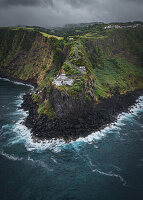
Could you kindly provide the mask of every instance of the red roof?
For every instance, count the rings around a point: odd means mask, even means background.
[[[62,70],[62,74],[65,74],[65,72],[66,71]]]

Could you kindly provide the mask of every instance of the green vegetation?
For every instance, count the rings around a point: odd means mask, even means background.
[[[76,69],[70,65],[65,62],[63,65],[63,71],[64,69],[67,76],[76,75],[80,74],[80,72]]]
[[[52,38],[50,37],[55,38],[59,40],[62,40],[64,38],[52,35],[42,32],[40,32],[44,37],[50,38]]]
[[[95,23],[91,24],[68,25],[63,28],[46,29],[41,27],[22,27],[0,28],[0,75],[6,74],[11,77],[18,78],[22,80],[27,80],[38,85],[37,89],[37,93],[32,95],[33,102],[37,103],[39,116],[43,114],[48,116],[53,119],[56,115],[50,101],[51,90],[55,89],[71,97],[76,98],[82,95],[86,101],[92,102],[95,100],[97,104],[102,99],[110,97],[118,93],[122,94],[136,89],[143,88],[143,27],[140,26],[134,29],[132,28],[126,28],[117,30],[113,29],[105,30],[105,23]],[[55,76],[60,75],[63,69],[67,76],[75,81],[72,86],[63,85],[59,87],[53,84]],[[79,69],[80,66],[85,66],[86,71],[82,73]]]
[[[122,58],[118,59],[116,58],[112,58],[108,59],[108,57],[101,65],[97,65],[95,70],[94,68],[93,70],[93,74],[95,77],[95,87],[96,89],[94,91],[95,95],[97,95],[103,98],[107,97],[113,94],[118,90],[119,93],[122,94],[127,92],[128,91],[132,91],[137,88],[142,88],[143,86],[143,71],[141,67],[137,67],[134,65],[128,62],[126,59]]]
[[[45,99],[43,103],[39,104],[38,113],[40,115],[45,114],[43,115],[47,115],[51,120],[54,116],[54,111],[48,99]]]
[[[33,102],[37,103],[41,101],[42,100],[41,96],[37,94],[33,94],[32,97]]]
[[[14,30],[14,31],[10,29],[0,29],[0,47],[1,45],[0,52],[0,64],[3,64],[12,59],[14,55],[20,51],[25,50],[25,51],[29,51],[32,46],[33,43],[38,33],[24,30]]]
[[[66,88],[66,92],[70,95],[78,95],[76,94],[82,93],[83,90],[85,85],[84,77],[78,76],[74,79],[74,82],[73,86],[69,87]]]
[[[19,75],[19,78],[25,80],[27,80],[33,77],[33,74],[34,68],[33,64],[29,64],[29,65],[22,66],[18,68],[18,69],[15,73],[15,75]]]

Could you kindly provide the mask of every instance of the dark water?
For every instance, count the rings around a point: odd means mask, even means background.
[[[125,114],[121,116],[116,124],[108,127],[102,131],[94,133],[85,139],[79,139],[78,141],[66,144],[62,141],[54,141],[38,143],[34,143],[30,136],[30,131],[23,125],[21,123],[27,114],[18,108],[22,102],[22,96],[25,92],[30,90],[30,87],[22,85],[18,85],[4,80],[0,80],[0,200],[142,200],[143,198],[143,98],[141,97],[135,108],[132,108],[132,114]]]

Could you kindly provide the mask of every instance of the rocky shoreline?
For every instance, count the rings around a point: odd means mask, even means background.
[[[41,140],[46,139],[63,139],[68,142],[71,140],[75,140],[81,137],[85,137],[94,132],[100,130],[109,124],[116,121],[118,115],[123,112],[128,112],[129,108],[136,103],[139,96],[143,95],[143,89],[140,89],[127,93],[123,95],[116,94],[112,97],[107,99],[101,100],[101,102],[95,106],[92,104],[87,105],[81,116],[78,112],[73,115],[66,117],[58,117],[54,119],[50,119],[46,116],[39,116],[37,112],[38,107],[37,104],[32,101],[32,94],[26,94],[23,98],[23,103],[21,106],[25,111],[29,111],[29,116],[25,120],[25,124],[28,128],[32,130],[33,137]],[[29,81],[23,81],[19,79],[6,76],[1,76],[1,78],[7,78],[12,81],[17,81],[21,82],[25,84],[31,84],[36,88],[37,85]],[[81,105],[77,106],[77,108]]]
[[[29,115],[26,119],[25,121],[25,125],[32,130],[33,136],[37,137],[39,139],[45,139],[62,138],[66,141],[74,140],[80,137],[85,137],[92,133],[93,132],[99,130],[108,124],[112,123],[116,120],[118,115],[123,112],[128,112],[128,109],[135,103],[139,96],[143,95],[143,89],[139,89],[132,92],[129,92],[123,95],[121,95],[117,94],[110,98],[102,100],[101,103],[97,104],[96,107],[89,107],[89,109],[86,109],[86,112],[78,118],[74,118],[69,116],[68,118],[56,118],[52,120],[47,117],[48,116],[43,116],[39,117],[37,111],[37,106],[36,104],[32,102],[32,99],[30,94],[28,94],[24,97],[24,101],[22,105],[22,108],[29,111]]]
[[[29,84],[33,86],[35,89],[37,86],[37,84],[35,80],[21,80],[23,79],[13,77],[5,74],[4,76],[0,71],[0,78],[5,79],[9,79],[11,81],[19,82],[25,84]]]

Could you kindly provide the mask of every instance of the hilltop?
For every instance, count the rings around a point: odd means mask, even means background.
[[[24,108],[29,110],[29,116],[26,121],[26,125],[31,128],[36,136],[43,138],[64,137],[65,139],[76,138],[80,136],[86,135],[93,131],[98,129],[114,120],[118,113],[125,110],[135,102],[136,98],[140,95],[143,88],[143,30],[142,23],[136,22],[137,23],[118,24],[106,24],[102,23],[89,25],[67,26],[63,28],[51,29],[51,30],[38,27],[24,27],[0,28],[0,76],[12,78],[37,85],[33,94],[30,94],[25,97]]]

